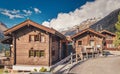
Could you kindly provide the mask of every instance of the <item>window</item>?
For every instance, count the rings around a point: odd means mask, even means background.
[[[107,48],[115,48],[114,44],[107,44]]]
[[[78,41],[78,45],[82,45],[82,41]]]
[[[30,50],[29,53],[29,57],[33,56],[34,58],[34,50]]]
[[[31,35],[30,34],[29,39],[30,42],[39,41],[39,35]]]
[[[112,39],[112,36],[107,35],[106,38],[108,39]]]
[[[35,35],[34,37],[35,41],[39,41],[39,35]]]
[[[44,57],[45,55],[45,54],[44,50],[30,50],[29,53],[29,57],[33,56],[34,57]]]
[[[40,53],[39,55],[39,50],[36,50],[35,53],[35,57],[39,57]]]
[[[41,42],[45,42],[45,36],[42,32],[41,35]]]
[[[45,35],[42,33],[41,33],[37,35],[29,35],[29,41],[32,42],[38,41],[43,42],[45,42]]]
[[[34,35],[30,35],[29,37],[29,41],[34,41]]]
[[[45,55],[45,54],[44,50],[41,50],[40,53],[40,57],[44,57]]]
[[[94,40],[90,40],[90,46],[94,46],[95,42],[94,44]]]

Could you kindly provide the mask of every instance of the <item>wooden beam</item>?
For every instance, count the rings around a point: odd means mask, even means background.
[[[49,34],[49,66],[53,65],[52,64],[52,36],[53,35]]]
[[[16,39],[15,34],[11,34],[13,35],[13,50],[14,54],[13,52],[14,63],[13,63],[15,66],[16,62]]]

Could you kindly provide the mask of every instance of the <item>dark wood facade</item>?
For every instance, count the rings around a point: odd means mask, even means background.
[[[65,50],[66,52],[66,49],[63,49],[62,45],[62,41],[66,40],[65,36],[60,33],[57,31],[53,29],[40,25],[39,24],[34,22],[30,20],[27,20],[9,29],[4,32],[4,35],[10,37],[6,39],[8,40],[4,40],[3,43],[6,43],[11,44],[11,53],[10,62],[14,65],[37,65],[50,66],[54,63],[60,60],[61,58],[62,60],[62,51]]]
[[[91,52],[96,49],[99,49],[101,52],[102,48],[102,45],[103,47],[102,42],[104,38],[104,35],[100,34],[100,33],[95,31],[91,29],[87,29],[83,30],[79,32],[72,36],[72,41],[73,39],[74,43],[75,48],[74,46],[76,53],[80,54],[79,53],[83,52],[83,53],[87,51],[87,52]]]
[[[105,36],[104,45],[105,48],[103,49],[108,50],[116,50],[116,49],[113,42],[114,42],[116,35],[113,33],[106,30],[102,30],[104,31],[101,31],[101,35],[102,34]]]

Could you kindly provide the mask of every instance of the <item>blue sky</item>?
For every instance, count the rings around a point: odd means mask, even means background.
[[[87,2],[92,2],[95,0],[1,0],[0,3],[0,21],[4,23],[9,27],[11,27],[27,19],[28,18],[29,18],[34,21],[41,24],[45,21],[49,21],[54,18],[57,18],[58,14],[61,13],[67,13],[72,12],[76,9],[79,8]]]

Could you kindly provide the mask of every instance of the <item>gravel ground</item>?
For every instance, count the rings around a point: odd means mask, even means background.
[[[113,56],[110,56],[112,57],[101,58],[91,59],[81,64],[79,64],[71,69],[70,73],[81,74],[120,74],[120,56],[115,56],[117,57]]]

